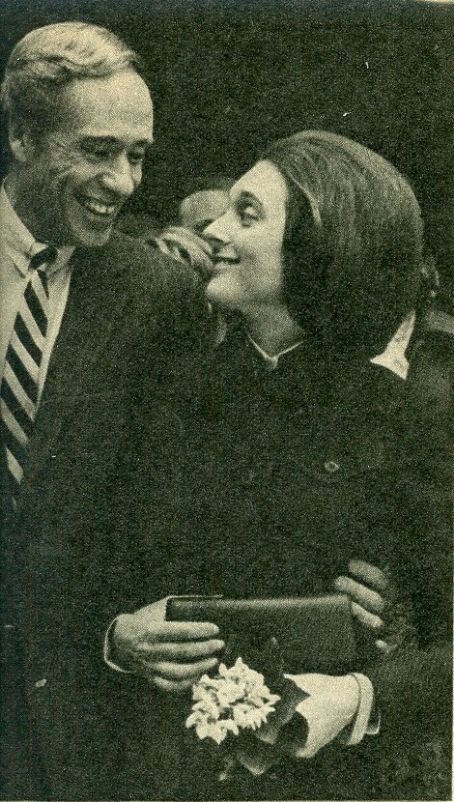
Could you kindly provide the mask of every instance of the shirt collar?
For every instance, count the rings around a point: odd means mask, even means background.
[[[406,379],[408,374],[409,364],[405,354],[415,323],[415,312],[410,312],[404,319],[393,337],[388,344],[383,352],[370,360],[371,363],[384,367],[402,379]],[[273,356],[266,353],[252,338],[248,332],[247,337],[270,371],[277,368],[280,358],[284,355],[298,348],[303,344],[303,340],[299,341],[288,348]]]
[[[294,350],[303,344],[303,340],[298,341],[291,346],[283,350],[277,354],[273,356],[271,356],[264,351],[253,339],[248,332],[247,336],[249,340],[260,356],[269,369],[273,370],[277,368],[279,360],[282,356]]]
[[[2,233],[2,241],[18,271],[24,276],[28,273],[31,258],[48,245],[38,241],[37,242],[16,213],[9,199],[4,184],[0,189],[0,229]],[[66,246],[58,249],[58,254],[54,263],[49,267],[48,274],[51,275],[67,265],[74,250],[74,246]]]
[[[407,314],[392,339],[391,339],[383,352],[370,360],[372,364],[377,364],[388,369],[404,380],[408,377],[409,363],[405,353],[413,331],[415,323],[415,313],[414,311]]]

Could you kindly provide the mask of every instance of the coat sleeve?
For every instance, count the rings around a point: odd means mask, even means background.
[[[143,243],[133,243],[135,251],[139,258],[140,270],[131,275],[131,309],[133,338],[130,345],[129,439],[118,474],[117,498],[112,513],[112,527],[117,545],[114,568],[116,577],[113,602],[109,608],[114,616],[121,612],[130,612],[172,593],[174,565],[178,555],[180,531],[189,515],[190,490],[187,478],[191,469],[191,434],[198,402],[203,363],[211,342],[211,319],[200,280],[192,269],[161,254]]]
[[[402,418],[400,474],[396,480],[397,494],[395,540],[395,550],[397,561],[397,580],[410,602],[411,621],[416,637],[412,643],[403,647],[371,669],[369,675],[374,685],[377,705],[381,709],[383,734],[389,733],[393,741],[441,737],[446,745],[450,742],[452,698],[452,570],[453,496],[451,399],[446,380],[446,362],[443,368],[442,381],[437,383],[432,370],[426,375],[421,361],[409,375]]]

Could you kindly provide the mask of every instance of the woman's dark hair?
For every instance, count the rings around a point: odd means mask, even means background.
[[[336,349],[366,349],[371,355],[379,353],[390,339],[405,315],[414,307],[418,293],[423,249],[423,229],[419,205],[409,184],[390,163],[366,147],[335,134],[322,131],[304,131],[271,144],[260,157],[273,163],[285,178],[288,191],[287,212],[283,251],[284,299],[292,315],[304,329]]]

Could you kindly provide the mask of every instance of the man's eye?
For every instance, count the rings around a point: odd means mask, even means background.
[[[239,206],[238,213],[239,217],[242,225],[246,227],[251,225],[259,219],[259,214],[255,207],[250,205]]]
[[[112,153],[111,148],[105,146],[89,144],[82,144],[81,148],[84,153],[89,157],[96,160],[104,161],[110,158]]]
[[[128,154],[128,156],[129,162],[133,165],[139,165],[143,163],[145,156],[145,151],[134,151]]]

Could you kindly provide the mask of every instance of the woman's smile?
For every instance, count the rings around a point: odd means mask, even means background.
[[[214,267],[212,277],[207,286],[207,295],[210,301],[220,306],[241,310],[255,306],[281,306],[282,268],[282,247],[285,224],[287,191],[285,181],[279,171],[271,162],[261,161],[238,180],[230,191],[230,205],[226,212],[206,228],[204,233],[215,245]]]

